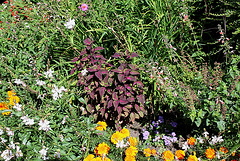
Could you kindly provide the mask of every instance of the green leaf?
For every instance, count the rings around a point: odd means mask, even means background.
[[[196,117],[195,123],[198,128],[201,124],[202,120],[198,117],[197,119]]]
[[[220,131],[224,131],[225,129],[225,122],[222,120],[221,120],[217,122],[217,126]]]

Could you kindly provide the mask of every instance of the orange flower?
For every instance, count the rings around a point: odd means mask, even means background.
[[[110,149],[110,147],[104,142],[102,143],[101,143],[96,147],[94,151],[96,155],[98,155],[102,156],[108,154],[108,153]]]
[[[126,156],[124,160],[125,161],[136,161],[135,157],[131,156]]]
[[[190,155],[187,160],[188,161],[198,161],[197,157],[194,155]]]
[[[121,133],[123,138],[129,137],[130,135],[130,133],[128,129],[123,128],[120,132]]]
[[[151,156],[151,152],[150,148],[146,148],[148,149],[144,149],[144,153],[146,157],[150,157]]]
[[[102,121],[99,121],[97,124],[101,126],[97,126],[96,129],[96,130],[100,130],[101,131],[106,130],[107,125],[106,122]]]
[[[130,137],[128,140],[128,141],[130,144],[130,145],[135,147],[138,143],[137,139],[135,138],[137,137]]]
[[[4,102],[0,102],[0,110],[8,110],[9,109],[8,104]],[[10,112],[3,112],[2,115],[8,115],[12,112],[8,111]]]
[[[126,156],[130,156],[135,157],[138,152],[137,148],[133,146],[131,146],[127,148],[125,152]]]
[[[215,156],[215,150],[210,148],[210,147],[206,150],[205,154],[208,159],[213,159]]]
[[[175,152],[175,156],[179,159],[184,159],[185,153],[183,150],[178,150]]]
[[[226,147],[222,147],[221,146],[220,151],[226,154],[227,152],[228,154],[228,149]]]
[[[157,154],[156,150],[154,149],[153,148],[151,152],[153,156],[156,156]]]
[[[89,154],[83,161],[92,161],[94,157],[94,155],[93,154]]]
[[[196,139],[193,138],[193,137],[189,137],[191,138],[187,139],[187,143],[190,145],[194,145],[194,144],[196,140]]]
[[[174,156],[170,150],[163,152],[163,157],[164,161],[173,161],[174,160]]]

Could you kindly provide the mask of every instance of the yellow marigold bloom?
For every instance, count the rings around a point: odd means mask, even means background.
[[[123,138],[129,137],[130,135],[130,133],[128,129],[123,128],[120,132],[122,134]]]
[[[136,161],[135,157],[131,156],[126,156],[124,160],[125,161]]]
[[[173,161],[174,160],[174,156],[170,150],[163,152],[163,157],[164,161]]]
[[[197,157],[194,155],[190,155],[187,160],[188,161],[198,161]]]
[[[13,96],[6,99],[9,99],[10,103],[9,101],[9,105],[13,105],[13,106],[18,103],[19,103],[20,99],[18,96]]]
[[[226,154],[227,152],[228,154],[228,149],[226,147],[222,147],[221,146],[220,151]]]
[[[129,142],[131,146],[135,146],[139,143],[138,142],[136,137],[131,137],[128,139],[128,143]]]
[[[96,147],[94,151],[96,155],[98,155],[102,156],[108,154],[108,153],[110,149],[110,147],[104,142],[102,143],[101,143]]]
[[[16,95],[17,94],[13,91],[9,91],[7,92],[8,96],[8,97],[12,97]]]
[[[183,150],[178,150],[175,152],[175,156],[179,159],[184,159],[185,153]]]
[[[111,141],[114,145],[115,144],[119,141],[122,141],[123,139],[122,133],[121,133],[118,131],[116,131],[111,137]]]
[[[194,145],[194,144],[196,140],[196,139],[193,138],[193,137],[189,137],[191,138],[187,139],[187,143],[190,145]]]
[[[131,146],[127,148],[125,152],[126,156],[130,156],[135,157],[138,152],[137,148],[133,146]]]
[[[108,158],[105,157],[101,160],[104,161],[112,161]]]
[[[144,153],[146,157],[150,157],[151,156],[151,152],[150,148],[146,148],[148,149],[144,149]]]
[[[208,159],[213,159],[215,156],[215,150],[210,148],[210,147],[206,150],[205,154]]]
[[[102,161],[102,158],[101,157],[97,157],[91,160],[92,161]]]
[[[107,125],[106,122],[102,121],[100,121],[96,124],[100,125],[96,127],[96,130],[100,130],[101,131],[106,130]]]
[[[151,152],[153,156],[156,156],[157,154],[156,150],[154,149],[153,148]]]
[[[4,102],[0,102],[0,110],[8,110],[9,109],[8,104]],[[8,115],[12,112],[3,112],[2,115]]]
[[[94,157],[94,155],[93,154],[89,154],[83,161],[92,161]]]

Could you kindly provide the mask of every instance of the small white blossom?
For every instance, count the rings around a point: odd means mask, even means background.
[[[15,79],[14,83],[16,83],[18,85],[22,84],[23,82],[19,79]]]
[[[219,142],[220,143],[224,141],[222,138],[222,136],[218,137],[216,136],[212,136],[212,139],[209,143],[213,145],[217,144]]]
[[[7,140],[3,138],[0,138],[2,143],[8,142],[7,141]]]
[[[23,154],[19,146],[16,146],[16,153],[15,154],[17,158],[24,156],[23,155]]]
[[[196,139],[200,142],[198,143],[204,143],[204,139],[200,137],[199,137]]]
[[[1,136],[4,132],[1,128],[0,130],[0,134]]]
[[[182,144],[182,148],[184,151],[188,151],[186,150],[190,148],[187,142],[188,141],[184,142],[183,146]]]
[[[56,152],[55,151],[54,157],[59,158],[60,158],[60,151]]]
[[[15,149],[15,145],[12,140],[9,145],[9,148],[14,149]]]
[[[50,69],[46,72],[44,72],[45,78],[52,78],[53,76],[54,71]]]
[[[31,125],[35,124],[34,121],[34,119],[31,119],[27,116],[22,116],[21,119],[22,119],[24,124],[27,125]]]
[[[117,148],[121,148],[121,149],[127,146],[126,143],[125,145],[123,140],[120,141],[119,139],[117,143],[116,142],[116,146]]]
[[[49,123],[51,123],[49,121],[45,120],[40,120],[38,124],[40,126],[39,129],[40,130],[48,131],[51,130]]]
[[[16,104],[12,107],[18,111],[22,111],[21,110],[22,105],[17,103],[18,104]]]
[[[203,134],[206,139],[209,134],[206,130]]]
[[[63,85],[59,90],[58,88],[55,84],[54,86],[54,89],[52,89],[52,93],[54,93],[52,95],[54,100],[58,100],[57,99],[62,97],[62,92],[65,91],[66,92],[67,91],[65,87],[64,89]]]
[[[6,127],[6,131],[8,136],[13,136],[14,134],[14,132],[9,129],[11,128]]]
[[[81,71],[81,75],[84,76],[89,72],[85,69]]]
[[[46,148],[44,146],[43,149],[38,152],[41,154],[43,160],[47,160],[48,159],[47,154],[47,152],[48,148],[44,149]]]
[[[44,82],[46,81],[36,80],[36,81],[37,83],[36,84],[40,86],[47,84]]]
[[[12,151],[7,149],[8,150],[4,150],[1,155],[2,158],[6,161],[12,160],[10,159],[13,158]]]
[[[67,27],[66,28],[70,29],[74,28],[75,24],[75,19],[71,20],[70,18],[69,22],[67,22],[63,25]]]

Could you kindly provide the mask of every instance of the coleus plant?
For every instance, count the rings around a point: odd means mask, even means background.
[[[140,75],[138,71],[139,69],[136,65],[130,64],[133,57],[138,57],[138,54],[134,53],[130,53],[127,51],[124,53],[116,53],[112,56],[113,58],[110,64],[99,51],[104,49],[103,47],[99,47],[93,48],[93,41],[89,38],[84,41],[86,48],[81,51],[80,55],[72,60],[75,64],[70,74],[78,73],[78,78],[77,85],[83,87],[83,91],[81,95],[87,103],[87,107],[86,108],[88,113],[93,115],[97,120],[103,120],[113,124],[118,128],[125,124],[129,122],[133,122],[146,114],[146,110],[144,108],[145,102],[145,98],[143,94],[143,88],[144,86],[142,82],[138,80]]]

